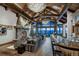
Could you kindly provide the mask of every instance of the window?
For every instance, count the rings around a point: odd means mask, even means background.
[[[51,34],[55,33],[54,32],[54,28],[51,28]]]
[[[50,36],[50,35],[55,33],[54,27],[55,25],[55,23],[51,21],[50,20],[47,24],[39,23],[37,23],[37,27],[35,28],[37,28],[36,33],[41,34],[39,35],[43,35]],[[63,31],[62,33],[62,24],[58,24],[57,26],[57,30],[56,31],[57,35],[62,35]],[[36,25],[35,24],[35,26],[36,26]],[[34,31],[35,31],[35,30],[34,29]]]
[[[62,35],[63,31],[62,28],[62,24],[58,24],[57,29],[57,33],[58,35]]]

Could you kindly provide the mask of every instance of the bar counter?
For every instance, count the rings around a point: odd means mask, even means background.
[[[68,44],[61,43],[57,43],[53,44],[56,48],[56,50],[61,51],[64,55],[65,56],[79,56],[79,43],[77,42],[73,42]]]

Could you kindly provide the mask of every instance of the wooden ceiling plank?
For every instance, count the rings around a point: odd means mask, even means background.
[[[46,9],[53,11],[58,14],[59,14],[59,12],[53,8],[49,7],[46,7]]]

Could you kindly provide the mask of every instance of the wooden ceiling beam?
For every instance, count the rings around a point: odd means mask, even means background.
[[[7,7],[17,13],[24,17],[24,18],[29,20],[32,21],[32,18],[21,9],[14,4],[12,3],[3,3],[2,5],[6,6]]]
[[[59,14],[56,14],[50,11],[49,12],[46,8],[46,10],[50,13],[52,14],[51,15],[55,16],[59,16]],[[49,14],[49,15],[50,15],[50,14]]]
[[[33,19],[38,18],[46,18],[47,17],[58,16],[54,14],[45,14],[47,15],[36,16],[38,17],[33,17]]]
[[[59,12],[53,8],[52,7],[48,7],[47,5],[46,9],[54,12],[58,14],[59,14]]]

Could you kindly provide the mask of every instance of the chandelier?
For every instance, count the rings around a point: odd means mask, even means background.
[[[46,7],[46,4],[42,3],[28,3],[27,5],[29,9],[33,11],[34,12],[39,12],[43,11]]]

